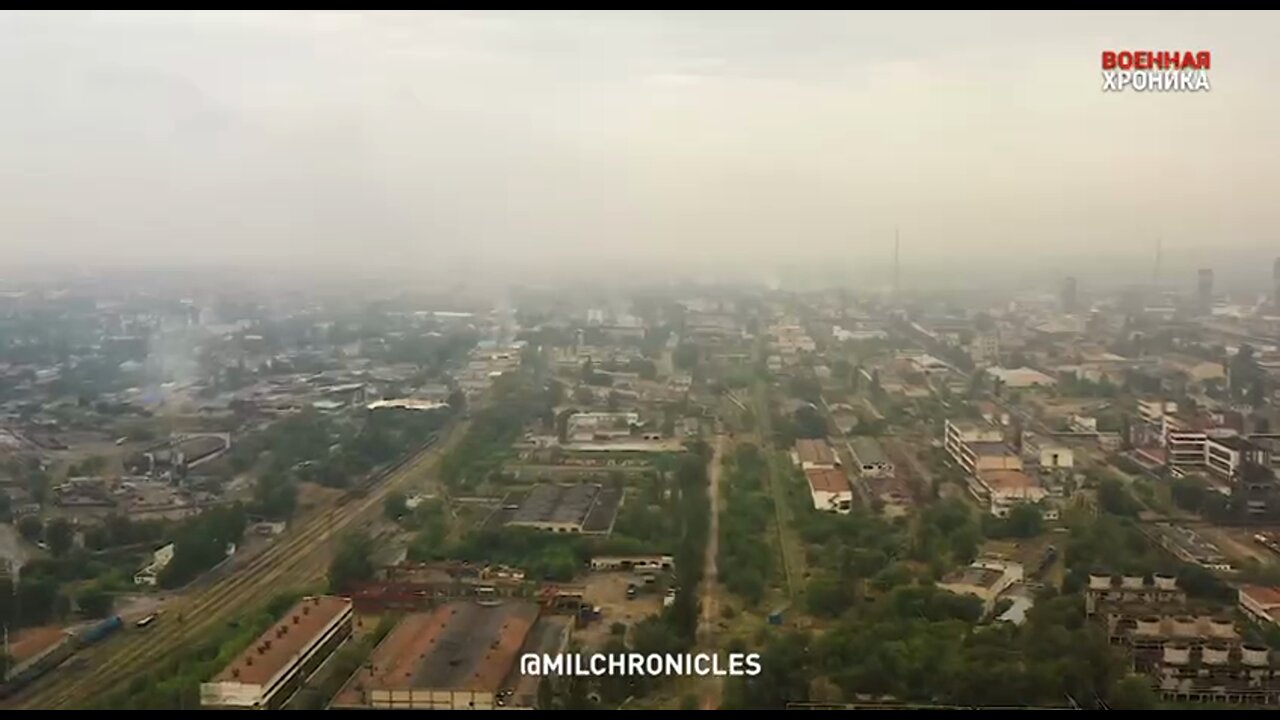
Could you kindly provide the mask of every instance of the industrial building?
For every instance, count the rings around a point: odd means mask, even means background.
[[[1183,561],[1199,565],[1208,569],[1228,572],[1233,570],[1233,565],[1213,543],[1192,529],[1167,523],[1156,523],[1149,527],[1149,535],[1162,547]]]
[[[1233,436],[1229,437],[1207,437],[1205,443],[1205,452],[1204,461],[1209,470],[1226,479],[1234,479],[1238,477],[1244,464],[1248,462],[1266,467],[1270,465],[1270,454],[1265,448],[1242,437]]]
[[[991,612],[999,595],[1023,579],[1023,568],[1020,564],[993,558],[979,558],[970,565],[946,576],[938,585],[940,589],[957,594],[974,596],[982,600],[985,614]]]
[[[159,574],[166,568],[173,559],[175,548],[174,543],[169,543],[154,552],[151,560],[134,575],[134,584],[155,586],[158,581]]]
[[[981,469],[1022,469],[1021,459],[1004,444],[1003,429],[987,423],[947,420],[944,425],[944,448],[953,461],[969,474],[975,474]]]
[[[509,494],[491,522],[513,527],[526,527],[549,532],[606,535],[610,533],[623,497],[621,488],[605,488],[598,484],[580,484],[574,485],[540,484],[528,491]]]
[[[884,452],[880,444],[875,438],[867,437],[855,437],[851,443],[852,451],[859,474],[863,477],[870,478],[891,477],[894,473],[894,466]]]
[[[1238,588],[1238,605],[1243,612],[1254,621],[1264,626],[1280,624],[1280,588],[1272,586],[1245,585]]]
[[[835,468],[811,468],[804,471],[809,487],[814,508],[821,511],[846,514],[851,511],[853,499],[852,488],[843,471]]]
[[[283,618],[264,633],[211,681],[200,684],[201,707],[229,709],[277,709],[283,706],[296,691],[351,634],[353,619],[353,605],[350,599],[330,596],[314,596],[301,599]]]
[[[432,612],[407,615],[374,650],[368,662],[342,687],[331,705],[336,709],[459,709],[534,708],[539,678],[521,676],[518,660],[523,653],[562,653],[567,648],[572,620],[565,616],[540,616],[539,607],[532,602],[509,600],[496,603],[461,601],[441,605]]]
[[[825,439],[797,439],[793,450],[791,454],[793,463],[797,467],[806,470],[812,468],[834,468],[840,465],[839,460]]]
[[[1177,587],[1175,575],[1156,573],[1149,582],[1145,576],[1137,575],[1115,576],[1100,572],[1090,572],[1085,594],[1087,615],[1091,616],[1105,613],[1115,608],[1139,606],[1180,606],[1186,603],[1186,592]]]
[[[1020,470],[992,469],[994,470],[982,470],[968,478],[967,485],[971,495],[995,517],[1007,517],[1017,505],[1039,503],[1047,498],[1049,493],[1036,479]],[[1056,510],[1046,508],[1042,511],[1046,519],[1057,519]]]

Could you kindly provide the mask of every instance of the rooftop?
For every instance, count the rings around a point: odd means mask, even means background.
[[[499,691],[515,665],[518,655],[538,617],[538,607],[531,602],[509,601],[497,606],[486,606],[460,600],[441,606],[432,612],[407,615],[374,650],[367,664],[351,678],[335,700],[335,706],[364,705],[364,691],[371,689],[443,689],[494,692]]]
[[[1252,601],[1265,609],[1280,609],[1280,587],[1272,586],[1243,585],[1238,589],[1241,595],[1247,597]]]
[[[62,628],[54,626],[27,628],[14,634],[9,647],[9,653],[15,665],[20,664],[38,656],[42,653],[67,639],[67,635]]]
[[[278,622],[270,628],[215,677],[213,682],[221,682],[265,685],[310,645],[330,622],[351,609],[351,599],[331,596],[314,596],[302,599]]]
[[[1237,452],[1248,452],[1260,449],[1256,444],[1245,438],[1238,436],[1227,436],[1225,437],[1212,437],[1208,439],[1215,444],[1223,446]]]
[[[851,492],[851,485],[842,470],[828,468],[806,469],[805,475],[813,492],[842,493]]]
[[[586,517],[602,486],[593,485],[538,485],[530,491],[510,521],[514,523],[565,523],[580,524]]]
[[[984,588],[992,588],[1003,576],[1003,572],[993,569],[968,566],[944,578],[942,585],[963,585]]]
[[[796,439],[795,449],[801,463],[826,464],[835,464],[835,455],[826,440],[818,439]]]
[[[992,456],[1013,455],[1011,448],[1006,443],[1002,442],[979,441],[967,443],[967,447],[976,455],[983,456]]]
[[[1035,480],[1024,472],[1016,470],[993,470],[982,472],[981,478],[991,489],[1006,492],[1030,490],[1039,486]]]
[[[853,451],[859,463],[866,464],[881,464],[887,462],[886,456],[880,444],[876,439],[869,437],[857,437],[852,440]]]

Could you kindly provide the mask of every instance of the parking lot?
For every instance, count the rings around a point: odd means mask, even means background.
[[[659,575],[654,584],[646,585],[644,576],[629,572],[593,572],[585,578],[584,603],[601,608],[601,619],[575,632],[575,637],[586,647],[597,647],[603,644],[609,636],[611,626],[618,621],[631,626],[647,617],[657,614],[662,610],[662,599],[669,580],[669,576]],[[636,598],[627,599],[627,586],[634,582],[638,588]]]

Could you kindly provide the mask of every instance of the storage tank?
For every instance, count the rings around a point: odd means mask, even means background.
[[[1182,615],[1174,617],[1172,625],[1172,634],[1178,637],[1186,638],[1198,636],[1199,632],[1197,622],[1195,617],[1187,615]]]
[[[1179,666],[1188,664],[1190,661],[1190,649],[1187,644],[1178,642],[1166,642],[1163,647],[1163,662],[1168,665],[1175,665]]]
[[[1161,632],[1161,620],[1160,616],[1151,615],[1138,618],[1136,622],[1135,634],[1145,636],[1158,636]]]
[[[1216,617],[1210,620],[1209,629],[1209,633],[1211,637],[1220,638],[1231,638],[1235,637],[1235,630],[1233,621],[1228,618]]]
[[[1145,580],[1142,576],[1134,575],[1126,575],[1122,577],[1121,583],[1122,589],[1137,590],[1144,588],[1145,584]]]
[[[1166,573],[1158,573],[1153,576],[1154,585],[1157,589],[1164,590],[1176,590],[1176,576]]]
[[[1205,665],[1217,667],[1227,665],[1229,658],[1229,651],[1227,646],[1219,644],[1207,644],[1202,649],[1201,659]]]
[[[1110,575],[1099,572],[1090,572],[1088,579],[1088,585],[1090,589],[1099,590],[1105,590],[1110,588],[1112,583],[1112,579]]]
[[[1268,648],[1260,645],[1247,644],[1242,647],[1242,661],[1246,666],[1253,667],[1267,667],[1269,664],[1269,655]]]

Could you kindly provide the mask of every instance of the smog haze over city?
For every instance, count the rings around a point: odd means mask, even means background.
[[[928,277],[999,266],[1025,272],[1047,261],[1083,273],[1150,272],[1156,239],[1162,239],[1168,266],[1191,270],[1211,258],[1223,258],[1246,281],[1248,253],[1274,246],[1277,105],[1270,87],[1280,65],[1274,13],[704,13],[96,12],[9,14],[0,22],[0,81],[11,104],[3,117],[4,197],[1,248],[12,263],[64,266],[220,264],[395,269],[445,266],[571,274],[621,264],[661,278],[675,261],[694,274],[762,274],[781,264],[837,264],[865,280],[887,270],[895,228],[908,266]],[[1109,94],[1101,92],[1098,57],[1103,49],[1127,47],[1215,52],[1210,93]]]
[[[1265,709],[1280,706],[1280,166],[1280,14],[1265,12],[648,12],[75,11],[0,14],[0,708],[93,710]]]

